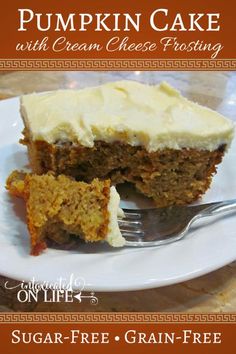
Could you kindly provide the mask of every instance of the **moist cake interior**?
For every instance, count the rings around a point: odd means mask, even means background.
[[[110,179],[114,185],[126,182],[132,183],[136,188],[140,192],[154,200],[157,207],[163,207],[174,204],[178,205],[191,203],[200,197],[209,187],[213,176],[216,172],[216,166],[221,162],[225,149],[225,145],[220,146],[217,150],[212,151],[191,149],[183,149],[179,150],[167,149],[155,152],[149,153],[142,147],[133,147],[127,144],[117,143],[110,144],[102,142],[96,142],[94,148],[88,148],[81,146],[75,146],[67,143],[61,144],[49,144],[45,142],[29,142],[26,137],[24,141],[28,146],[32,169],[39,174],[46,173],[51,170],[56,174],[63,174],[71,176],[79,180],[90,182],[95,178],[103,179]]]
[[[64,243],[68,241],[71,235],[78,236],[88,242],[93,242],[105,240],[109,232],[108,231],[110,217],[108,208],[110,196],[110,180],[100,181],[96,179],[89,184],[82,182],[77,182],[70,178],[62,175],[55,177],[50,174],[39,176],[15,171],[8,177],[7,184],[7,188],[12,195],[19,197],[24,198],[26,202],[27,222],[29,231],[31,238],[31,253],[35,255],[39,254],[46,246],[46,238],[52,239],[58,243]]]

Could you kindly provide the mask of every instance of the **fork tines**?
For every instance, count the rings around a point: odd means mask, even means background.
[[[119,219],[118,221],[120,230],[121,231],[123,236],[126,237],[140,237],[144,236],[144,232],[142,229],[142,222],[140,221],[141,217],[141,215],[137,213],[128,211],[130,212],[124,212],[125,217],[123,219]]]

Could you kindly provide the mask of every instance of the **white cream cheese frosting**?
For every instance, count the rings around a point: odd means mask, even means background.
[[[152,152],[166,148],[180,149],[184,147],[189,148],[205,149],[211,151],[217,148],[222,144],[229,144],[233,136],[233,122],[215,111],[197,104],[188,100],[177,91],[165,82],[155,86],[146,85],[133,81],[118,81],[95,87],[78,90],[62,90],[41,94],[29,94],[21,97],[21,111],[25,125],[29,129],[32,140],[43,140],[49,143],[55,143],[59,141],[68,141],[88,147],[93,147],[95,141],[101,140],[110,143],[117,141],[127,143],[133,146],[141,145],[145,147],[147,151]]]
[[[106,239],[106,240],[111,246],[116,247],[120,247],[124,246],[125,242],[125,239],[123,238],[119,228],[118,221],[118,217],[122,218],[124,214],[122,210],[122,209],[119,208],[120,198],[119,194],[117,193],[116,189],[113,185],[110,189],[110,197],[108,205],[108,211],[110,216],[108,226],[108,233]]]

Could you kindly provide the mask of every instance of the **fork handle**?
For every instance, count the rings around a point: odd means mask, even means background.
[[[224,212],[229,212],[236,211],[236,199],[232,199],[234,200],[229,200],[215,203],[215,204],[208,208],[203,211],[202,211],[201,215],[204,216],[211,216],[226,213]]]

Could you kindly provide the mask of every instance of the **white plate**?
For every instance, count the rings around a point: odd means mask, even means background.
[[[175,243],[157,248],[135,249],[112,249],[105,245],[82,245],[76,249],[69,251],[65,250],[47,249],[42,255],[35,257],[29,255],[29,248],[28,235],[24,219],[24,204],[18,200],[14,200],[9,196],[4,187],[6,178],[12,170],[25,168],[27,164],[26,148],[20,145],[18,141],[23,127],[19,113],[19,102],[18,97],[0,102],[1,129],[0,134],[0,245],[1,249],[0,264],[0,273],[15,279],[29,281],[34,277],[37,281],[56,281],[61,277],[68,279],[72,273],[75,277],[83,277],[86,284],[85,289],[99,291],[118,291],[144,289],[172,284],[194,278],[212,271],[236,260],[236,217],[231,215],[215,220],[203,225],[196,225],[185,239]],[[203,202],[236,198],[236,176],[235,151],[236,141],[232,147],[219,168],[210,190],[204,197]],[[147,206],[148,202],[138,196],[138,204]],[[133,207],[136,203],[123,201],[122,206]]]

